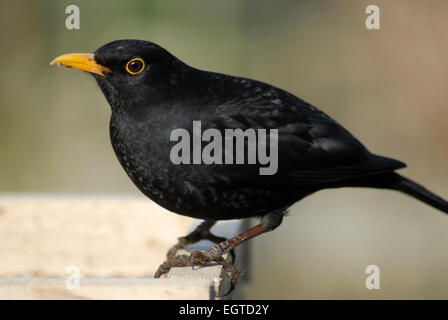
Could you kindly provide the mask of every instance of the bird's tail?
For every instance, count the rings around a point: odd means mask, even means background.
[[[389,173],[378,174],[380,175],[371,176],[367,179],[362,179],[359,186],[381,188],[397,190],[409,195],[423,202],[448,214],[448,202],[442,198],[433,193],[417,183],[407,178],[402,176],[395,172],[387,172]]]
[[[413,181],[394,172],[391,175],[391,180],[390,185],[391,189],[397,190],[407,194],[423,202],[448,214],[448,202],[442,198],[428,190],[424,187]]]

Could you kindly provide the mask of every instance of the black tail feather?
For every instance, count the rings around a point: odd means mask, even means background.
[[[344,182],[335,186],[340,187],[348,187],[346,186],[375,188],[390,189],[400,191],[448,214],[448,202],[417,183],[407,178],[402,176],[395,172],[387,172],[374,175],[366,176],[344,181]]]
[[[448,213],[448,202],[415,182],[394,172],[389,175],[391,175],[389,188],[400,191],[409,195],[425,203],[446,213]]]

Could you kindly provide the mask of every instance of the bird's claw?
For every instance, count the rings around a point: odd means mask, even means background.
[[[231,281],[232,286],[229,292],[233,290],[241,273],[237,269],[236,265],[224,258],[219,246],[214,246],[208,250],[186,250],[191,254],[187,255],[185,254],[175,255],[179,249],[186,249],[180,240],[179,243],[172,247],[167,254],[167,260],[161,264],[153,277],[158,278],[168,273],[172,267],[186,267],[191,266],[194,270],[195,266],[203,267],[213,262],[222,265],[224,269],[227,273]]]

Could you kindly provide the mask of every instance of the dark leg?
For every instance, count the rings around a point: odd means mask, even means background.
[[[259,225],[255,226],[240,234],[232,238],[217,244],[212,247],[207,251],[195,250],[191,252],[192,257],[195,264],[206,264],[216,260],[218,258],[227,253],[234,248],[240,244],[250,239],[262,234],[266,232],[272,231],[280,225],[283,219],[283,212],[273,212],[263,217]]]
[[[171,259],[164,262],[159,268],[155,276],[156,278],[165,273],[168,272],[171,267],[181,267],[199,265],[204,265],[214,261],[224,266],[225,270],[228,272],[233,283],[235,283],[240,273],[238,271],[234,265],[226,261],[222,256],[230,251],[240,244],[263,233],[271,231],[278,227],[282,222],[284,212],[272,212],[263,217],[259,225],[255,226],[244,232],[228,240],[223,241],[215,245],[208,250],[204,251],[200,250],[191,250],[191,256],[183,255],[171,256]],[[193,233],[198,229],[203,225],[200,225]],[[191,234],[184,238],[187,239]],[[207,222],[206,220],[203,224]]]
[[[177,253],[180,249],[184,249],[188,245],[196,243],[202,240],[208,240],[213,242],[217,244],[226,240],[225,238],[216,236],[211,233],[210,230],[217,222],[214,220],[205,220],[194,230],[189,234],[187,236],[178,238],[178,243],[169,249],[167,255],[167,259],[158,269],[155,275],[155,278],[159,278],[160,276],[169,272],[170,268],[178,265],[171,265],[175,262],[172,262],[175,257]]]
[[[200,224],[197,228],[188,235],[185,237],[180,238],[181,241],[185,242],[186,245],[191,244],[193,244],[200,241],[201,240],[209,240],[215,243],[218,243],[226,240],[226,239],[222,237],[218,237],[214,235],[210,232],[210,229],[216,224],[216,220],[206,220]]]

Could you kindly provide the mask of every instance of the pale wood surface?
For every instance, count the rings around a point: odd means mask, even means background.
[[[47,299],[51,298],[66,299],[215,299],[224,286],[229,286],[228,279],[223,275],[221,267],[216,265],[202,268],[173,268],[166,279],[152,279],[159,264],[163,262],[167,249],[177,242],[177,237],[185,235],[201,221],[168,212],[144,197],[116,195],[105,196],[12,194],[0,194],[0,299]],[[233,220],[218,223],[212,230],[219,236],[231,237],[247,226],[240,221]],[[80,273],[80,289],[68,290],[65,285],[68,266],[76,266]],[[247,268],[245,248],[240,248],[238,255],[240,268]],[[205,249],[212,244],[202,240],[195,248]],[[239,298],[241,292],[235,292]]]

